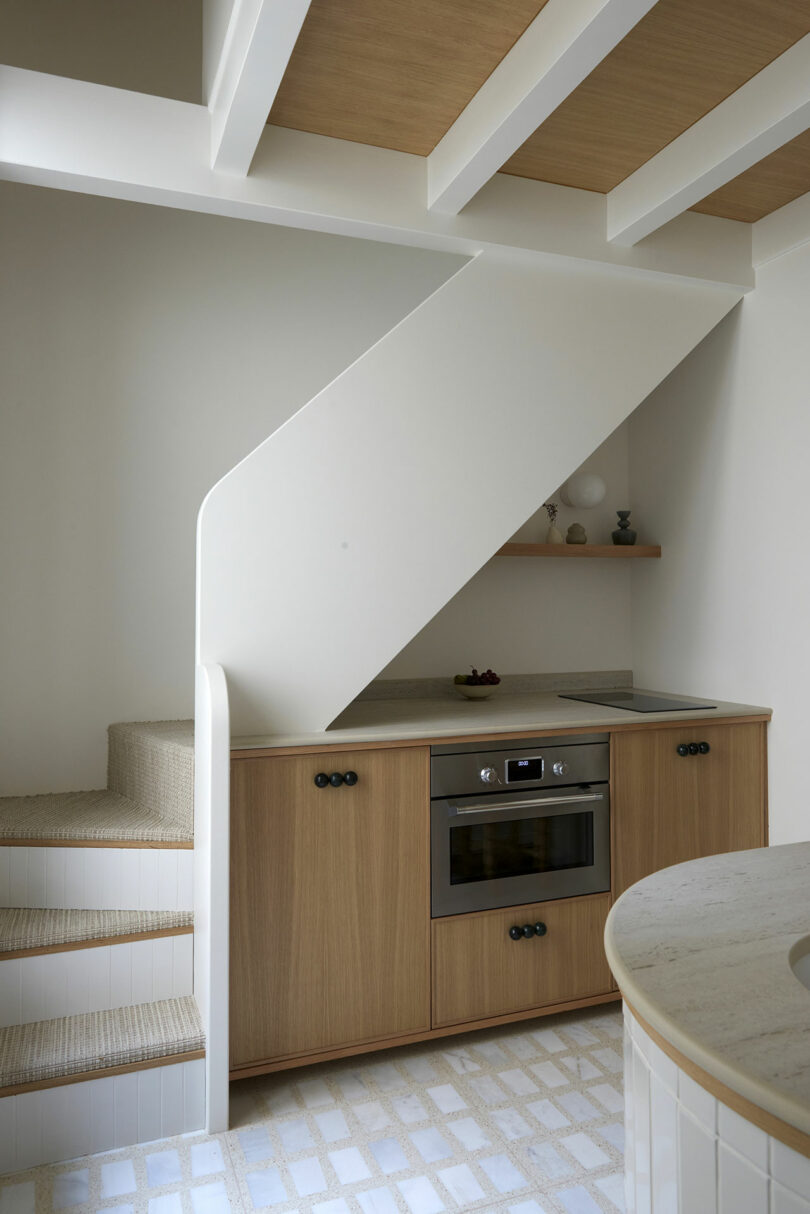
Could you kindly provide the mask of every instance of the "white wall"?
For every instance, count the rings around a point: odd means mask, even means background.
[[[683,693],[768,705],[774,709],[769,746],[771,842],[778,843],[810,838],[810,814],[805,787],[810,656],[810,564],[807,553],[810,508],[808,462],[810,451],[810,245],[759,269],[757,288],[652,395],[630,421],[632,505],[643,526],[664,546],[660,565],[634,569],[633,643],[636,683]]]
[[[632,668],[631,569],[628,563],[609,561],[575,561],[503,557],[490,560],[380,674],[385,678],[414,678],[456,674],[475,666],[503,673],[566,672]],[[611,543],[610,533],[617,523],[615,510],[627,507],[629,500],[629,423],[623,423],[581,467],[602,476],[608,488],[602,505],[588,510],[578,510],[562,505],[558,491],[549,497],[559,505],[558,527],[564,536],[570,522],[582,522],[590,543]],[[542,507],[513,537],[519,541],[544,542],[549,523]],[[480,475],[486,480],[486,459],[482,457]]]
[[[104,786],[106,726],[111,721],[192,716],[194,690],[194,558],[196,512],[211,485],[441,283],[462,261],[444,255],[4,183],[0,187],[0,648],[3,663],[0,684],[0,793],[22,793]]]
[[[2,0],[0,7],[0,60],[3,64],[193,103],[201,101],[202,18],[201,0]],[[230,0],[219,0],[222,9]]]

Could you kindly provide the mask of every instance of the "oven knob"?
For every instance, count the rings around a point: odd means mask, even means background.
[[[557,761],[553,763],[552,771],[555,776],[564,776],[569,774],[569,765],[563,761]]]
[[[485,767],[480,772],[480,780],[484,783],[490,784],[496,782],[498,778],[496,769],[492,767]]]

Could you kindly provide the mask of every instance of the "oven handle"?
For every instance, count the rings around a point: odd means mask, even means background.
[[[449,805],[458,816],[488,812],[511,810],[527,808],[538,808],[549,806],[599,801],[604,800],[604,794],[598,793],[590,793],[574,796],[568,796],[550,797],[519,801],[513,800],[506,802],[493,802],[460,808],[454,805]]]

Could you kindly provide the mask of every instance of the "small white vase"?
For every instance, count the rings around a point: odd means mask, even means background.
[[[557,527],[554,524],[550,525],[546,534],[545,542],[549,544],[563,544],[565,541],[563,536]]]

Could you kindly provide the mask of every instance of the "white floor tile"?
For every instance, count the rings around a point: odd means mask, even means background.
[[[437,1171],[439,1178],[457,1204],[462,1207],[484,1199],[486,1194],[470,1169],[465,1163]]]
[[[299,1118],[294,1120],[280,1123],[276,1126],[284,1150],[290,1154],[312,1148],[314,1144],[307,1122],[303,1119]]]
[[[321,1165],[317,1157],[313,1156],[302,1160],[289,1163],[289,1170],[296,1189],[300,1196],[308,1196],[325,1191],[328,1188]]]
[[[329,1159],[341,1184],[346,1185],[370,1178],[371,1172],[360,1150],[355,1147],[350,1147],[339,1150],[329,1152]]]
[[[260,1209],[287,1201],[287,1192],[280,1175],[279,1168],[272,1167],[267,1169],[247,1173],[246,1178],[254,1209]]]
[[[302,1082],[297,1085],[299,1093],[307,1108],[316,1108],[336,1103],[325,1082],[321,1080],[310,1080]]]
[[[182,1178],[182,1172],[178,1153],[174,1149],[150,1154],[146,1158],[146,1168],[149,1187],[153,1188],[181,1182]]]
[[[399,1118],[406,1124],[411,1124],[429,1119],[428,1114],[423,1102],[414,1094],[409,1095],[392,1100],[393,1108]]]
[[[601,1148],[585,1133],[579,1133],[567,1136],[560,1139],[561,1145],[576,1159],[579,1164],[589,1170],[599,1167],[609,1162],[609,1158]]]
[[[238,1131],[237,1138],[246,1162],[251,1163],[261,1162],[273,1157],[273,1150],[268,1131],[265,1127],[261,1126]]]
[[[54,1179],[53,1192],[53,1210],[59,1210],[85,1203],[89,1200],[89,1170],[85,1168],[79,1170],[57,1174]]]
[[[550,1182],[555,1182],[570,1176],[574,1169],[569,1160],[563,1158],[551,1142],[535,1142],[527,1146],[526,1153],[533,1166],[533,1170],[538,1168],[541,1175]]]
[[[392,1123],[391,1118],[379,1101],[362,1104],[354,1105],[352,1111],[365,1130],[369,1132],[376,1132],[381,1130]]]
[[[410,1137],[422,1158],[428,1163],[432,1163],[451,1157],[453,1153],[453,1149],[443,1137],[439,1130],[434,1127],[410,1132]]]
[[[507,1141],[513,1141],[530,1136],[534,1131],[516,1109],[512,1108],[494,1110],[491,1116],[499,1131]]]
[[[497,1155],[487,1158],[483,1158],[479,1161],[480,1165],[500,1193],[508,1193],[527,1186],[528,1182],[506,1155]]]
[[[428,1093],[441,1112],[447,1114],[463,1110],[469,1106],[453,1085],[447,1084],[429,1088]]]
[[[171,1193],[150,1198],[148,1205],[148,1214],[182,1214],[183,1209],[182,1196],[180,1192]]]
[[[223,1181],[192,1187],[190,1191],[192,1206],[194,1214],[231,1214],[231,1206]]]
[[[543,1029],[545,1030],[535,1031],[531,1035],[543,1049],[550,1053],[556,1053],[564,1050],[567,1048],[557,1033],[550,1029]]]
[[[407,1157],[398,1142],[392,1138],[375,1141],[369,1144],[369,1148],[382,1172],[387,1175],[401,1171],[410,1166]]]
[[[35,1186],[33,1181],[18,1183],[11,1183],[0,1189],[0,1214],[35,1214]]]
[[[390,1189],[383,1187],[362,1192],[357,1194],[357,1199],[362,1209],[365,1214],[399,1214],[397,1203]]]
[[[340,1109],[336,1109],[315,1114],[314,1119],[325,1142],[330,1143],[342,1140],[350,1136],[348,1125],[343,1113]]]
[[[103,1198],[113,1197],[135,1192],[137,1187],[133,1164],[130,1159],[126,1159],[101,1165],[101,1193]]]
[[[419,1176],[398,1182],[398,1187],[406,1203],[413,1214],[438,1214],[445,1209],[445,1205],[426,1176]]]
[[[491,1146],[491,1140],[481,1128],[474,1118],[466,1117],[447,1123],[446,1127],[458,1140],[465,1149],[472,1152]]]
[[[548,1130],[555,1130],[566,1127],[571,1124],[570,1120],[551,1100],[545,1099],[531,1103],[526,1106],[530,1113]]]
[[[532,1072],[540,1081],[543,1086],[550,1088],[555,1088],[567,1086],[571,1083],[571,1076],[565,1076],[553,1062],[548,1061],[537,1064],[532,1064],[530,1068]]]
[[[568,1214],[604,1214],[603,1207],[595,1201],[583,1186],[578,1185],[571,1188],[556,1192],[557,1198],[562,1204]]]

